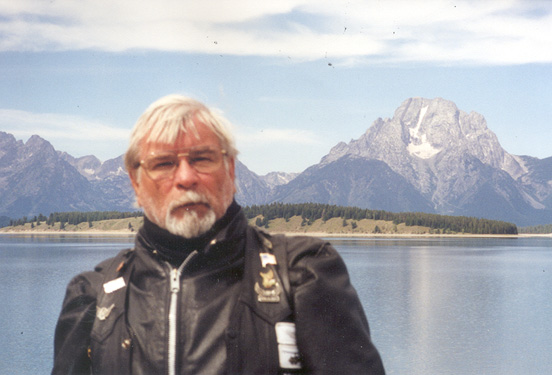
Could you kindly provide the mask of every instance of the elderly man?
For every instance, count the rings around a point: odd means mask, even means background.
[[[144,224],[136,236],[135,247],[101,263],[94,270],[77,276],[69,284],[56,330],[53,374],[284,374],[288,373],[321,374],[384,374],[381,359],[370,338],[368,323],[341,258],[330,244],[314,238],[272,236],[249,226],[240,206],[234,201],[236,148],[223,119],[204,105],[192,99],[174,95],[163,98],[151,105],[139,119],[132,133],[125,161],[138,203],[145,212]]]

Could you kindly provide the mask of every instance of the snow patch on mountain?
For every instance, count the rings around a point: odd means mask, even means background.
[[[110,172],[110,174],[113,174],[118,176],[125,175],[126,173],[125,169],[123,167],[119,166],[115,172]]]
[[[427,140],[427,136],[425,133],[421,133],[420,129],[424,117],[428,110],[428,106],[421,107],[420,113],[416,127],[410,129],[410,142],[407,147],[408,152],[413,156],[423,159],[428,159],[438,154],[441,150],[436,148]]]

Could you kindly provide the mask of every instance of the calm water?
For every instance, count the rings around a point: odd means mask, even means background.
[[[348,264],[351,277],[363,303],[370,323],[374,340],[382,355],[388,374],[421,374],[425,375],[468,374],[552,374],[552,239],[526,239],[331,239]],[[3,332],[0,347],[0,374],[48,374],[51,366],[53,333],[67,283],[75,273],[91,268],[101,260],[116,253],[119,249],[132,246],[132,237],[13,237],[2,235],[0,239],[0,290],[4,300],[0,305],[0,326]]]

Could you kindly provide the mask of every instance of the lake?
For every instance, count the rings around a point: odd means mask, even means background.
[[[381,354],[388,374],[483,374],[492,375],[525,374],[552,374],[552,238],[428,238],[410,239],[372,238],[368,239],[332,238],[332,242],[345,260],[370,322],[373,339]],[[133,244],[133,236],[36,236],[22,237],[0,234],[0,290],[4,300],[0,305],[2,336],[0,347],[0,374],[47,374],[51,370],[54,329],[67,283],[78,272],[90,269],[100,261]]]

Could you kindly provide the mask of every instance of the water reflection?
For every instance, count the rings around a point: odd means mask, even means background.
[[[389,374],[543,374],[552,372],[552,364],[548,358],[552,345],[552,324],[549,318],[551,306],[550,295],[552,265],[551,240],[471,239],[370,239],[357,242],[346,239],[330,240],[340,250],[349,266],[351,276],[367,311],[376,344],[381,351]]]

